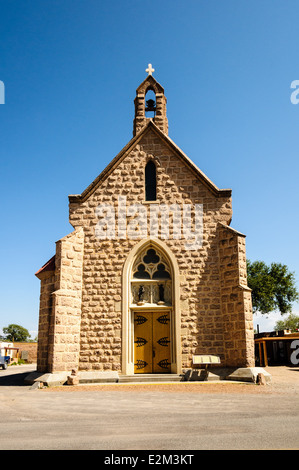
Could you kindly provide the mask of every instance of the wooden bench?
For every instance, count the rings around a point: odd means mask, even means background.
[[[204,365],[206,370],[207,370],[207,367],[212,364],[220,364],[220,358],[219,356],[211,355],[193,355],[193,357],[192,359],[193,365]]]

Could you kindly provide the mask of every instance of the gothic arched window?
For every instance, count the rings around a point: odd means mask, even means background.
[[[169,306],[172,304],[172,276],[169,262],[165,255],[158,248],[151,246],[146,246],[138,255],[132,267],[131,290],[131,303],[140,306],[149,306],[149,304]]]
[[[156,166],[155,164],[151,159],[147,164],[145,168],[145,200],[148,201],[155,201],[156,199]]]

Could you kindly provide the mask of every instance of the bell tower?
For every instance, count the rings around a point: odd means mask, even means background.
[[[167,100],[164,94],[164,89],[155,79],[151,74],[155,71],[150,63],[146,70],[148,74],[147,78],[143,81],[136,91],[136,97],[134,101],[135,107],[135,113],[133,131],[134,136],[140,132],[150,119],[168,136],[168,122],[166,114],[166,106]],[[146,99],[146,96],[149,91],[153,92],[155,96],[155,99]],[[146,113],[150,112],[153,113],[153,117],[147,117]]]

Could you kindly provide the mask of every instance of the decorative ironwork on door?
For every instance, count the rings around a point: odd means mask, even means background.
[[[170,322],[169,316],[165,315],[163,315],[158,318],[157,319],[158,322],[162,324],[166,324],[164,325],[168,324],[169,320]]]
[[[163,337],[161,338],[156,342],[159,344],[164,347],[167,347],[170,342],[170,339],[167,337]]]
[[[146,367],[148,365],[147,362],[146,362],[142,360],[137,359],[137,362],[134,364],[138,371],[140,371]]]
[[[133,342],[138,346],[136,347],[141,347],[145,345],[145,343],[146,345],[148,341],[144,338],[138,336],[136,340]]]
[[[161,368],[166,369],[168,370],[170,365],[171,365],[168,361],[168,359],[164,359],[160,361],[159,362],[158,364]]]
[[[148,319],[141,315],[137,314],[134,319],[134,321],[138,324],[136,325],[140,325],[146,322],[147,320],[148,322]]]

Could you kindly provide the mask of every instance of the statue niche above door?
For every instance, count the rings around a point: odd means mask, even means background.
[[[172,289],[171,270],[168,262],[163,253],[155,248],[148,247],[138,255],[134,263],[132,271],[131,288],[131,295],[130,304],[132,308],[141,307],[149,308],[150,307],[170,307],[172,304]]]

